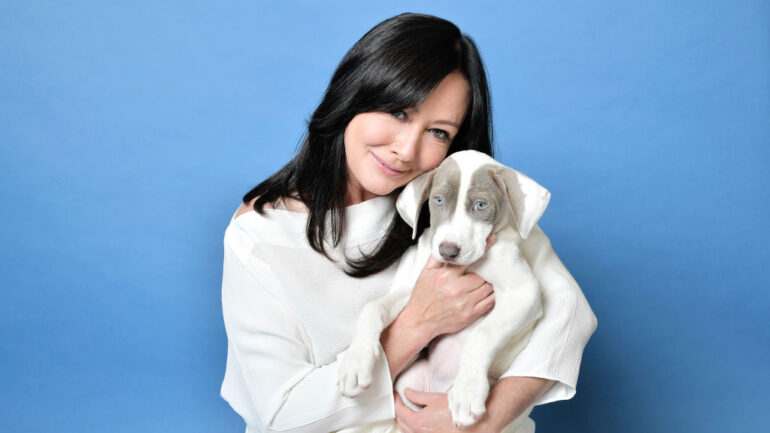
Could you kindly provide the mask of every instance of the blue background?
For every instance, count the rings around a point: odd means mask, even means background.
[[[335,67],[348,48],[375,23],[403,11],[427,12],[450,19],[476,40],[487,63],[493,98],[498,158],[533,177],[552,191],[552,203],[541,221],[558,254],[577,279],[599,319],[599,328],[586,349],[576,398],[535,409],[538,432],[712,432],[769,431],[770,337],[767,315],[770,305],[767,280],[770,207],[770,4],[758,1],[429,2],[202,2],[192,1],[74,2],[2,1],[0,10],[0,432],[242,432],[242,421],[218,395],[227,348],[220,307],[222,236],[242,194],[289,160]]]

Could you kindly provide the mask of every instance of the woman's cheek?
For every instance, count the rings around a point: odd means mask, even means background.
[[[429,151],[424,155],[423,162],[420,167],[426,171],[431,170],[437,167],[445,158],[447,156],[448,146],[446,147],[437,147]]]
[[[394,128],[387,120],[379,119],[374,120],[367,123],[362,129],[361,136],[367,144],[374,145],[382,145],[389,144],[393,139],[397,132]]]

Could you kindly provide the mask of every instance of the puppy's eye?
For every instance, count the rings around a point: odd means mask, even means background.
[[[433,200],[436,206],[442,206],[444,201],[443,202],[443,198],[439,196],[435,196]]]
[[[487,207],[487,203],[483,201],[476,201],[474,204],[473,210],[480,211],[484,210]]]

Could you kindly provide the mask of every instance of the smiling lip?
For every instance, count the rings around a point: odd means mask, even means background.
[[[371,153],[377,165],[386,175],[391,176],[397,176],[402,174],[406,172],[406,170],[397,170],[388,165],[373,153]]]

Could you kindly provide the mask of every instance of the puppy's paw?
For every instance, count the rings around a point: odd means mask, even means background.
[[[375,363],[380,354],[380,348],[378,340],[364,339],[356,339],[348,349],[340,365],[337,386],[341,395],[348,397],[356,397],[372,384],[372,375]]]
[[[486,374],[467,375],[459,374],[456,379],[454,384],[448,395],[448,399],[449,409],[455,426],[459,428],[464,428],[473,425],[486,411],[485,403],[489,390],[489,383]]]

